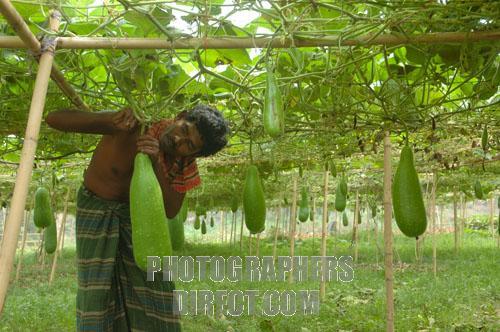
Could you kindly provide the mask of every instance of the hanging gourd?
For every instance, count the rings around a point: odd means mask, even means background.
[[[281,93],[280,91],[270,63],[268,62],[267,67],[266,86],[264,94],[264,99],[263,122],[265,132],[269,135],[274,138],[278,137],[284,133],[284,113]]]
[[[258,169],[255,165],[251,165],[247,168],[243,194],[243,204],[245,220],[245,224],[251,234],[261,233],[265,228],[265,222],[266,210],[264,193],[261,182]]]

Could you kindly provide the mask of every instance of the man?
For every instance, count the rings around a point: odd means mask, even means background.
[[[84,331],[181,331],[180,317],[172,311],[174,283],[157,279],[153,282],[147,281],[146,273],[138,268],[133,258],[129,204],[129,191],[135,155],[140,151],[149,155],[162,190],[167,217],[172,218],[178,213],[186,192],[200,184],[195,158],[215,154],[227,144],[228,125],[219,111],[204,105],[199,105],[193,109],[181,112],[175,119],[166,119],[153,124],[145,134],[141,135],[138,123],[130,109],[125,108],[118,112],[101,112],[93,113],[75,110],[63,110],[50,113],[46,118],[47,125],[62,131],[104,135],[95,150],[90,163],[84,174],[84,180],[77,197],[76,236],[78,279],[77,308],[77,330]]]

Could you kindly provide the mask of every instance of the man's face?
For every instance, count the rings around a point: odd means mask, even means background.
[[[196,155],[203,147],[203,141],[196,127],[193,123],[189,122],[182,118],[180,119],[176,119],[174,123],[166,128],[160,139],[160,149],[167,155],[174,157],[184,157]]]

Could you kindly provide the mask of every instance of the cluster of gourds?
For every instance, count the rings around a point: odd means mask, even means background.
[[[47,254],[51,254],[56,250],[57,246],[57,229],[56,224],[51,206],[50,200],[50,196],[49,192],[46,188],[42,186],[37,189],[35,193],[34,212],[33,216],[34,220],[34,224],[39,228],[43,229],[44,233],[44,248]]]

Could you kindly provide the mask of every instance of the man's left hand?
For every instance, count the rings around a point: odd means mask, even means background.
[[[155,166],[158,161],[160,156],[159,142],[159,140],[150,135],[146,134],[139,137],[137,143],[137,148],[138,152],[142,152],[150,156],[151,160]]]

